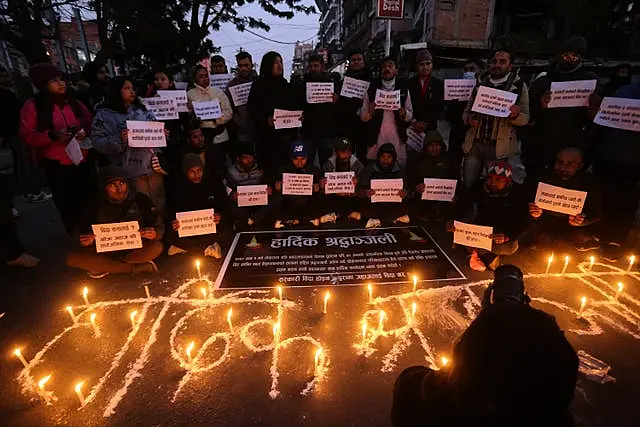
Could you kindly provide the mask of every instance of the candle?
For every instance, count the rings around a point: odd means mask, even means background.
[[[188,362],[191,363],[193,362],[192,355],[192,351],[195,345],[195,341],[191,341],[187,346],[185,352],[187,356]]]
[[[591,271],[595,262],[595,258],[594,256],[590,256],[590,262],[589,271]]]
[[[367,323],[366,320],[362,322],[362,346],[363,348],[366,344],[367,327]]]
[[[144,285],[145,292],[147,299],[150,299],[151,298],[149,288],[147,285]]]
[[[327,307],[328,301],[330,297],[330,292],[328,291],[327,290],[324,297],[323,310],[322,314],[327,314]]]
[[[207,289],[205,287],[201,287],[200,290],[203,297],[203,299],[207,299]]]
[[[88,296],[88,288],[85,286],[83,289],[82,294],[84,301],[86,305],[89,305]]]
[[[624,290],[624,285],[622,282],[618,282],[617,285],[617,291],[615,297],[616,301]]]
[[[633,255],[629,257],[629,266],[627,270],[627,272],[631,272],[633,266],[635,262],[635,256]]]
[[[318,348],[315,353],[314,358],[314,376],[318,376],[320,373],[320,357],[322,354],[322,348]]]
[[[132,327],[133,328],[135,328],[135,320],[138,313],[137,310],[135,310],[130,313],[130,319]]]
[[[372,302],[373,300],[373,290],[372,285],[370,282],[367,286],[369,297],[369,301]]]
[[[283,298],[283,290],[282,286],[277,286],[278,295],[279,295],[280,302],[282,302]]]
[[[25,368],[29,365],[28,364],[21,352],[21,349],[18,348],[14,350],[14,355],[18,358]]]
[[[562,274],[564,275],[566,272],[569,262],[570,258],[569,256],[565,256],[565,260],[561,273]]]
[[[90,316],[90,321],[92,325],[94,332],[94,336],[95,338],[99,338],[101,335],[100,331],[97,324],[96,323],[96,313],[92,313]]]
[[[417,305],[416,302],[413,302],[412,305],[412,316],[411,318],[413,324],[415,322],[415,318],[417,309]]]
[[[278,322],[273,325],[273,331],[274,339],[276,342],[279,341],[280,329],[280,323]]]
[[[38,388],[40,392],[40,395],[44,398],[46,403],[49,404],[51,400],[50,395],[50,393],[45,390],[45,386],[50,379],[51,379],[52,375],[48,375],[39,380],[37,384],[38,384]]]
[[[196,260],[196,262],[195,263],[198,275],[199,280],[200,279],[202,278],[201,274],[200,265],[200,260]]]
[[[71,306],[66,306],[65,308],[66,310],[69,314],[75,326],[76,323],[77,325],[77,320],[74,314],[73,310]]]
[[[583,313],[586,306],[587,300],[586,296],[582,296],[584,297],[581,297],[581,302],[578,314],[578,318],[581,318]]]
[[[84,381],[80,381],[82,382],[77,383],[74,388],[76,394],[80,402],[81,406],[84,406],[85,404],[85,399],[82,391],[82,387],[84,383]]]
[[[552,263],[554,258],[553,254],[551,254],[548,258],[547,265],[546,269],[545,274],[549,274],[551,266]]]
[[[229,308],[227,315],[227,322],[229,326],[231,332],[233,332],[233,327],[231,317],[232,319],[232,308]]]
[[[413,277],[413,293],[416,293],[417,290],[418,278],[415,274]]]
[[[445,367],[449,364],[449,360],[446,356],[442,356],[441,359],[441,363],[443,367]]]
[[[382,332],[383,328],[383,323],[386,316],[385,312],[382,310],[380,310],[379,314],[378,331],[381,332]]]

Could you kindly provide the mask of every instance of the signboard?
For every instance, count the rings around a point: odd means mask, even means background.
[[[351,77],[345,76],[344,78],[342,87],[340,95],[344,97],[351,98],[363,99],[368,90],[370,83],[366,81],[357,79]]]
[[[192,104],[196,115],[199,120],[213,120],[222,117],[222,111],[221,106],[219,100],[216,99],[211,101],[207,101],[193,102]]]
[[[355,192],[355,186],[353,179],[355,174],[352,170],[351,172],[326,172],[324,175],[326,179],[325,194],[351,194]]]
[[[249,95],[251,88],[253,82],[247,82],[249,83],[239,84],[228,88],[232,98],[234,106],[238,107],[239,106],[246,105],[248,102]]]
[[[306,99],[307,103],[311,104],[324,103],[329,103],[333,102],[334,87],[334,83],[318,82],[313,83],[309,81],[306,85]]]
[[[215,282],[215,288],[272,288],[278,283],[287,286],[361,285],[371,282],[375,284],[410,283],[412,275],[417,275],[422,281],[451,280],[466,279],[462,273],[424,228],[417,226],[379,228],[372,230],[359,229],[343,230],[287,230],[237,233]]]
[[[462,245],[470,247],[484,249],[489,251],[491,250],[493,241],[491,237],[493,233],[493,227],[480,226],[457,221],[454,221],[454,225],[455,229],[453,242]]]
[[[138,221],[128,221],[128,222],[97,224],[92,225],[93,233],[95,236],[96,249],[98,253],[142,248],[142,242],[139,230],[139,225]]]
[[[424,145],[424,139],[426,136],[426,132],[421,132],[419,133],[408,127],[407,132],[407,140],[406,144],[415,151],[419,153],[422,153]]]
[[[143,148],[166,147],[166,136],[164,130],[164,123],[160,122],[146,121],[135,121],[127,120],[126,122],[128,133],[128,146],[134,148]]]
[[[139,98],[143,104],[154,116],[158,120],[174,120],[179,118],[178,113],[177,106],[173,98],[154,97],[150,98]]]
[[[551,100],[548,105],[548,108],[581,107],[589,107],[589,96],[595,91],[597,80],[577,80],[579,81],[552,82],[550,87],[551,95]]]
[[[311,196],[313,192],[313,174],[301,174],[283,173],[282,192],[283,195],[292,195]]]
[[[510,92],[487,87],[488,86],[479,86],[472,108],[472,111],[496,117],[509,117],[511,113],[510,108],[515,104],[518,94]]]
[[[295,111],[275,109],[273,118],[275,130],[276,129],[298,128],[302,126],[301,118],[304,111]]]
[[[210,87],[213,87],[223,91],[227,88],[228,83],[233,79],[233,75],[229,74],[211,74],[210,77]]]
[[[216,225],[214,219],[214,209],[204,209],[206,210],[201,210],[176,213],[176,218],[179,222],[180,226],[178,230],[178,234],[180,238],[185,237],[196,236],[216,233]]]
[[[451,100],[466,101],[470,99],[473,91],[476,85],[476,79],[445,79],[444,84],[445,89],[444,100]]]
[[[157,93],[160,97],[165,98],[174,98],[178,113],[179,112],[189,112],[188,105],[188,100],[187,95],[185,90],[158,90]]]
[[[237,199],[238,207],[263,206],[268,204],[268,187],[265,183],[265,185],[255,185],[239,186],[236,188],[237,194]]]
[[[538,186],[535,198],[535,204],[542,209],[570,215],[576,215],[582,212],[587,195],[587,192],[567,189],[540,182]]]
[[[378,89],[376,93],[375,99],[376,109],[389,110],[399,110],[401,107],[401,94],[400,90],[392,91],[385,91]]]
[[[404,0],[377,0],[377,7],[376,18],[383,19],[403,19],[404,15]]]
[[[602,102],[599,111],[595,117],[594,122],[600,125],[620,129],[640,132],[640,99],[617,98],[611,97],[605,97]]]
[[[439,201],[443,201],[448,202],[452,201],[455,195],[457,184],[457,180],[453,179],[446,179],[424,178],[425,191],[422,194],[422,200]]]
[[[371,198],[371,203],[385,202],[402,203],[402,197],[398,194],[403,188],[403,178],[397,179],[371,179],[371,190],[375,190],[375,192]]]

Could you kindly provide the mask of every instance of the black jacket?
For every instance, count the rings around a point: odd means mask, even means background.
[[[176,212],[183,212],[208,209],[214,209],[216,213],[222,211],[226,208],[228,199],[224,185],[220,176],[205,170],[202,181],[198,184],[191,183],[183,172],[170,184],[167,193],[167,206],[170,218],[175,219]]]
[[[437,123],[442,114],[444,106],[444,82],[431,74],[424,99],[422,96],[422,90],[420,81],[418,75],[409,80],[408,87],[409,93],[411,97],[411,102],[413,109],[413,119],[420,122],[425,122],[428,130],[437,129]]]
[[[340,136],[345,136],[352,140],[360,140],[364,138],[365,125],[360,119],[359,113],[363,103],[363,100],[359,98],[349,98],[340,96],[337,106],[339,111],[338,116],[338,120],[340,128]],[[365,81],[370,81],[370,76],[366,71],[354,72],[348,69],[344,76]],[[342,90],[342,81],[337,87],[336,93],[340,94]]]
[[[370,146],[376,145],[383,120],[384,110],[376,109],[374,114],[367,127],[368,133],[367,144]],[[394,91],[400,90],[401,100],[400,104],[403,109],[406,104],[406,100],[409,95],[406,81],[396,76],[395,87]],[[403,141],[406,141],[407,137],[406,133],[409,123],[401,119],[398,111],[393,111],[398,134]],[[370,103],[375,102],[376,92],[377,90],[382,88],[382,81],[380,77],[371,82],[368,93]]]
[[[121,203],[113,203],[109,201],[104,193],[87,206],[81,216],[79,227],[80,234],[92,234],[92,224],[102,224],[132,221],[139,221],[140,229],[159,226],[159,217],[153,203],[146,195],[136,192],[131,192],[133,187],[129,183],[130,193],[128,198]]]
[[[302,134],[306,137],[310,137],[333,138],[339,136],[339,129],[338,114],[339,110],[337,105],[331,102],[313,104],[306,102],[306,87],[307,83],[334,83],[332,77],[328,73],[324,73],[319,76],[315,76],[310,74],[306,74],[302,83],[295,88],[298,94],[300,104],[303,105],[304,117],[302,125]],[[334,94],[335,92],[335,84],[334,86]]]
[[[250,116],[253,119],[255,128],[255,140],[257,144],[267,141],[272,140],[275,134],[290,134],[292,140],[297,136],[297,129],[288,129],[276,130],[272,127],[268,126],[268,118],[273,117],[275,109],[290,110],[300,110],[301,106],[297,99],[295,91],[292,85],[282,77],[281,78],[269,77],[259,77],[252,85],[248,101],[248,108]]]

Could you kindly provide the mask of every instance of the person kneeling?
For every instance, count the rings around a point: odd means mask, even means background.
[[[112,274],[121,274],[147,272],[157,272],[158,268],[153,261],[162,253],[163,247],[160,238],[161,223],[154,206],[150,199],[146,195],[134,191],[125,178],[125,171],[120,167],[111,164],[100,171],[101,194],[98,200],[85,211],[80,227],[79,241],[81,248],[70,251],[65,262],[68,266],[85,270],[91,278],[97,279]],[[96,253],[95,243],[96,239],[91,226],[97,224],[117,223],[137,220],[140,227],[140,233],[142,240],[142,248],[125,250],[103,253]]]

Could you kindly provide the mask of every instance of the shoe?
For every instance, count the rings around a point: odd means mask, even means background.
[[[602,249],[602,257],[606,260],[610,262],[616,262],[620,257],[622,253],[622,249],[620,244],[613,242],[607,242]]]
[[[101,279],[111,274],[108,272],[97,273],[91,272],[87,272],[88,277],[92,279]]]
[[[366,229],[375,228],[381,227],[381,223],[379,219],[374,218],[370,218],[367,222],[365,226]]]
[[[360,212],[354,211],[355,212],[351,212],[348,217],[349,220],[353,220],[357,221],[361,220],[362,216]]]
[[[595,250],[599,249],[600,245],[596,240],[592,238],[591,238],[586,239],[586,240],[579,242],[575,245],[575,249],[580,252],[587,252],[585,251]]]
[[[47,199],[47,195],[43,192],[39,192],[41,193],[31,195],[31,202],[40,202],[45,201],[50,199],[50,195]]]
[[[12,208],[11,210],[12,216],[12,218],[19,218],[20,215],[18,210],[16,208]]]
[[[318,218],[308,221],[316,227],[318,227],[320,224],[320,219],[316,219]]]
[[[19,266],[29,268],[37,266],[40,261],[40,259],[34,256],[27,253],[20,254],[20,256],[13,260],[7,261],[6,265],[11,267],[15,266]]]
[[[404,215],[394,220],[394,223],[402,223],[406,224],[410,223],[410,218],[408,215]]]
[[[220,246],[219,243],[215,242],[207,247],[204,252],[204,256],[208,257],[212,257],[216,259],[220,259],[222,256],[222,251]]]
[[[183,249],[173,245],[171,245],[168,250],[167,252],[168,256],[173,256],[175,255],[187,253],[187,251]]]
[[[473,252],[469,261],[469,265],[472,270],[482,272],[486,271],[487,267],[484,262],[480,259],[477,253],[478,252]]]
[[[337,217],[336,213],[332,212],[333,213],[326,214],[321,217],[320,217],[319,221],[321,224],[330,223],[335,223],[337,219]]]
[[[285,226],[281,220],[276,220],[274,226],[275,230],[276,229],[284,228]]]
[[[146,273],[156,273],[158,272],[158,268],[154,261],[148,261],[148,262],[140,264],[135,264],[134,267],[133,274]]]

